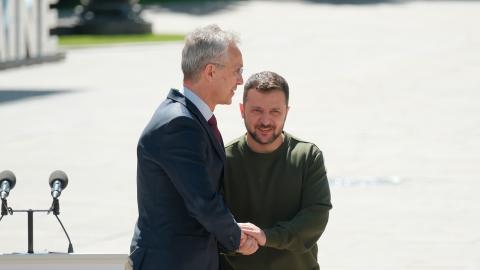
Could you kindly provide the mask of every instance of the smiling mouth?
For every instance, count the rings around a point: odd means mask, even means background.
[[[258,127],[260,128],[257,128],[260,132],[265,133],[269,132],[273,130],[274,129],[270,127],[266,128]]]

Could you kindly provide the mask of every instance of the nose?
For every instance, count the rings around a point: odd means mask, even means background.
[[[239,75],[237,78],[237,85],[242,85],[244,81],[243,80],[243,76],[244,75],[240,74]]]
[[[260,118],[260,123],[265,126],[268,126],[270,123],[270,119],[268,115],[268,113],[263,113]]]

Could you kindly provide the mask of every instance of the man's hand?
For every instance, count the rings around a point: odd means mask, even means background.
[[[249,236],[242,231],[241,230],[240,246],[238,250],[236,251],[244,255],[250,255],[254,253],[258,250],[258,244],[256,240],[253,237]]]
[[[255,225],[251,223],[238,223],[243,233],[244,233],[248,236],[253,237],[258,243],[258,245],[263,246],[265,245],[266,241],[266,236],[263,230],[262,230],[258,227]]]
[[[241,229],[240,243],[239,245],[240,247],[243,246],[246,241],[248,237]]]

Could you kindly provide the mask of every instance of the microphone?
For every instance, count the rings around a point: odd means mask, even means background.
[[[49,179],[49,184],[51,188],[51,196],[55,199],[57,199],[61,194],[62,190],[66,188],[68,184],[68,177],[65,172],[64,172],[60,170],[55,170],[57,171],[52,172]]]
[[[16,183],[16,178],[14,174],[14,173],[9,170],[5,170],[0,173],[0,196],[1,200],[5,200],[8,196],[11,189],[13,189]]]
[[[58,198],[61,194],[62,190],[65,189],[68,184],[68,177],[65,172],[59,170],[55,170],[57,171],[52,172],[49,179],[49,184],[51,188],[51,194],[53,198],[53,202],[51,207],[49,211],[52,211],[54,215],[60,224],[68,240],[69,244],[68,249],[68,253],[73,253],[73,246],[71,242],[70,238],[63,224],[59,218],[59,202]]]

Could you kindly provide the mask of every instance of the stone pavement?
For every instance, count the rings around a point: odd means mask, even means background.
[[[285,129],[300,137],[315,142],[323,151],[332,186],[333,209],[327,230],[319,242],[319,258],[323,269],[480,269],[480,201],[477,194],[480,187],[480,50],[480,1],[372,1],[368,4],[329,5],[326,1],[241,1],[230,3],[200,6],[168,6],[148,9],[144,16],[153,22],[155,32],[187,32],[198,26],[215,23],[241,34],[246,76],[261,70],[273,70],[285,76],[291,87],[291,108]],[[170,43],[104,47],[69,50],[65,62],[0,71],[0,170],[11,169],[17,176],[17,184],[9,198],[9,205],[16,209],[48,208],[51,202],[47,177],[54,169],[62,169],[70,176],[70,184],[61,196],[61,218],[71,236],[76,253],[127,253],[136,216],[135,171],[135,148],[138,137],[156,107],[164,98],[169,88],[181,85],[180,56],[182,43]],[[0,221],[0,253],[25,252],[27,248],[26,214],[16,213]],[[35,214],[35,251],[66,251],[67,242],[56,220],[44,214]],[[244,129],[237,107],[243,93],[239,88],[232,106],[221,106],[216,111],[220,128],[226,141],[239,136]]]

